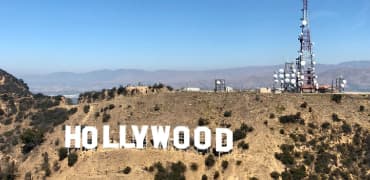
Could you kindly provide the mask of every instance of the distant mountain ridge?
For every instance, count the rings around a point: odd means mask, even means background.
[[[176,88],[187,87],[199,87],[203,89],[213,89],[213,80],[219,78],[226,79],[227,85],[237,89],[250,89],[260,87],[268,87],[272,86],[272,76],[273,72],[283,65],[272,65],[270,66],[255,66],[236,68],[214,70],[194,71],[184,71],[168,70],[148,71],[136,69],[101,70],[84,73],[78,73],[60,72],[43,75],[26,75],[22,77],[30,86],[32,92],[41,92],[47,94],[67,94],[83,92],[83,91],[98,90],[115,86],[141,83],[150,85],[157,82],[161,82],[172,86]],[[331,84],[333,79],[342,74],[348,81],[348,90],[353,91],[370,91],[370,61],[352,61],[334,65],[320,64],[317,67],[320,84]]]

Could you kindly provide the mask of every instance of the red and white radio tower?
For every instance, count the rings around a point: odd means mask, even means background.
[[[296,60],[297,74],[297,85],[298,91],[306,91],[313,92],[317,91],[319,87],[317,79],[318,78],[315,72],[315,67],[316,63],[312,49],[313,44],[311,40],[310,30],[309,26],[308,5],[308,0],[303,0],[303,5],[301,23],[301,32],[299,36],[300,46],[299,55]]]

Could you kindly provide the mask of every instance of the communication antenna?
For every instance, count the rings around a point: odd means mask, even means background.
[[[300,44],[300,48],[298,52],[298,56],[295,61],[295,67],[293,63],[285,63],[285,69],[280,69],[278,74],[278,78],[275,78],[275,72],[274,75],[274,85],[276,88],[276,79],[282,83],[281,87],[284,91],[293,92],[317,92],[319,88],[318,80],[318,76],[316,74],[316,63],[315,56],[313,52],[313,43],[311,40],[311,34],[309,24],[308,0],[303,0],[303,4],[301,22],[301,26],[300,24],[301,31],[298,37]]]
[[[226,91],[226,81],[223,79],[216,79],[215,82],[215,87],[214,91],[217,92],[222,92]]]

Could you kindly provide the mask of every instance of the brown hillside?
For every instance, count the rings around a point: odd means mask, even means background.
[[[55,179],[149,179],[179,175],[180,180],[183,173],[187,179],[200,179],[205,174],[209,179],[213,179],[218,170],[219,179],[246,179],[254,177],[261,179],[271,179],[270,173],[276,171],[284,179],[300,179],[303,165],[305,178],[326,177],[336,177],[365,178],[369,176],[370,156],[370,137],[368,132],[370,128],[369,108],[369,95],[343,95],[340,102],[333,101],[330,94],[315,94],[311,95],[291,94],[263,94],[241,93],[194,93],[168,92],[145,95],[124,96],[115,94],[113,99],[80,104],[75,106],[62,104],[48,109],[65,108],[70,112],[73,108],[77,108],[77,113],[69,113],[67,120],[44,133],[44,141],[29,152],[25,154],[21,152],[24,143],[20,140],[16,145],[1,154],[3,165],[14,162],[16,179],[23,179],[26,175],[35,179],[41,179],[45,176]],[[198,125],[200,118],[204,119],[213,130],[217,127],[226,126],[233,130],[240,129],[242,123],[254,128],[249,130],[245,139],[234,142],[234,148],[232,153],[216,158],[216,164],[211,167],[206,167],[205,160],[210,153],[204,155],[197,152],[192,148],[186,151],[179,151],[172,148],[165,150],[159,150],[150,148],[143,150],[130,149],[108,150],[100,147],[95,151],[76,151],[78,158],[77,162],[72,167],[68,166],[68,158],[59,162],[58,151],[64,144],[63,125],[90,125],[97,126],[100,140],[103,124],[110,124],[113,131],[117,132],[118,124],[133,125],[185,125],[193,128]],[[2,137],[6,140],[6,132],[16,129],[14,134],[20,134],[30,127],[39,127],[35,125],[31,126],[32,118],[26,117],[22,123],[15,122],[7,126],[1,126]],[[173,173],[169,170],[159,171],[154,164],[160,161],[165,169],[180,160],[186,167],[186,172]],[[323,152],[330,154],[328,163],[321,163]],[[358,154],[347,155],[349,148],[362,152]],[[293,145],[293,149],[287,150],[281,150],[283,144]],[[315,169],[315,167],[328,167],[329,171],[323,172]],[[311,163],[306,163],[305,159],[308,154],[313,156]],[[281,117],[293,115],[293,120],[287,118],[287,124]],[[227,169],[222,169],[222,161],[228,161]],[[131,170],[127,175],[121,171],[130,166]],[[242,149],[242,141],[248,144],[250,148]],[[104,114],[109,114],[110,118],[106,118],[107,123],[103,123]],[[192,163],[197,163],[197,171],[191,168]],[[232,111],[230,117],[225,117],[225,111]],[[333,113],[337,114],[339,120],[333,121]],[[321,126],[324,122],[329,122],[329,128]],[[348,156],[355,156],[355,160],[347,161]],[[290,164],[285,160],[293,158],[294,162]],[[39,109],[33,109],[26,111],[35,113]],[[344,126],[349,125],[351,132],[347,130]],[[118,141],[118,132],[114,138]],[[338,151],[339,147],[343,152]],[[356,167],[355,170],[349,167]]]

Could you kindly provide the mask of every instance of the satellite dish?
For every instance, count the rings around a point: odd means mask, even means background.
[[[308,24],[307,20],[303,20],[302,23],[303,26],[306,26]]]
[[[312,64],[315,65],[316,65],[316,61],[313,61]]]
[[[301,61],[301,65],[304,66],[306,65],[306,61]]]
[[[284,73],[284,69],[279,69],[280,74],[281,73]]]
[[[276,79],[273,81],[276,83],[280,82]]]
[[[296,83],[296,80],[295,79],[291,79],[291,83],[294,84]]]
[[[347,80],[343,80],[343,84],[347,84]]]
[[[217,79],[216,84],[220,85],[221,83],[222,82],[218,80]]]
[[[286,74],[286,77],[289,78],[290,76],[290,74]]]
[[[297,76],[295,74],[291,74],[291,77],[294,78]]]
[[[346,86],[344,84],[340,84],[340,87],[343,88]]]
[[[279,78],[283,79],[285,77],[283,76],[285,75],[281,74],[280,73]]]
[[[290,79],[285,79],[285,82],[288,83],[290,82]]]
[[[303,75],[302,74],[301,78],[303,81],[305,79]]]
[[[276,74],[273,75],[274,78],[278,78],[278,75]]]
[[[284,80],[279,81],[283,84],[284,82]]]

